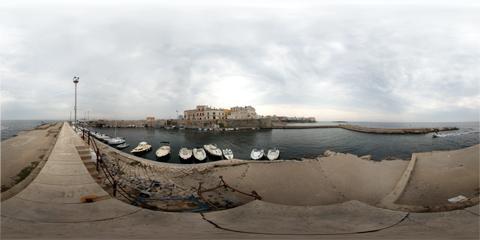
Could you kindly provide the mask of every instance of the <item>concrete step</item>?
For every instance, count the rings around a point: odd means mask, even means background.
[[[90,154],[90,150],[88,149],[84,150],[77,150],[80,155],[89,154]]]

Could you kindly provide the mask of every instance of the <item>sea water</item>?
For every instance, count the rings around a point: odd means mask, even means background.
[[[117,136],[124,137],[130,146],[122,151],[129,153],[140,141],[146,141],[153,146],[151,151],[140,157],[155,160],[154,153],[162,141],[169,141],[172,149],[170,162],[176,163],[180,162],[178,156],[179,149],[183,147],[193,148],[212,143],[221,148],[231,148],[236,159],[249,159],[251,150],[255,148],[262,148],[266,151],[270,148],[279,148],[281,159],[290,159],[313,158],[322,154],[327,150],[358,155],[371,155],[374,160],[390,159],[397,158],[408,160],[413,152],[421,152],[439,150],[450,150],[463,148],[479,144],[479,122],[441,123],[397,123],[349,122],[355,124],[371,127],[398,128],[433,127],[459,127],[457,131],[442,132],[440,137],[433,138],[431,134],[408,135],[372,134],[356,132],[338,128],[296,129],[250,130],[229,131],[225,132],[221,131],[175,130],[140,128],[117,128]],[[97,131],[113,136],[115,132],[113,128],[98,128]]]

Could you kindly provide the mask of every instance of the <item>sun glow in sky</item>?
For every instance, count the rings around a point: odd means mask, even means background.
[[[142,119],[150,115],[160,118],[175,117],[176,112],[203,104],[221,107],[253,105],[261,115],[313,116],[320,120],[383,121],[478,121],[480,105],[480,13],[478,1],[391,1],[387,4],[379,1],[334,1],[131,1],[57,1],[20,1],[0,2],[0,53],[1,107],[2,119],[67,119],[73,108],[73,75],[79,75],[79,116],[88,111],[93,118]]]

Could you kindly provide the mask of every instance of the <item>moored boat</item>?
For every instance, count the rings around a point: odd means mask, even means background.
[[[114,146],[118,149],[124,149],[130,146],[130,145],[126,143],[121,143],[123,144],[120,144],[116,146]]]
[[[206,158],[206,153],[204,149],[200,147],[198,148],[194,148],[193,150],[193,154],[195,161],[200,162],[205,162]]]
[[[189,162],[191,159],[193,154],[192,149],[189,149],[185,147],[184,147],[180,149],[179,153],[179,157],[182,162]]]
[[[104,142],[108,142],[109,139],[111,139],[110,136],[107,135],[102,133],[97,133],[96,136],[96,138]]]
[[[132,154],[141,154],[147,152],[151,150],[152,146],[146,142],[142,141],[144,142],[140,142],[137,147],[136,147],[132,150],[131,151]]]
[[[279,157],[280,153],[279,149],[275,148],[273,149],[269,149],[267,152],[267,158],[270,160],[277,160]]]
[[[264,154],[264,150],[263,149],[259,149],[256,148],[252,149],[251,154],[251,156],[250,154],[252,160],[258,160],[263,158]]]
[[[115,138],[111,138],[106,142],[110,145],[117,145],[125,143],[125,140],[123,138],[117,137],[113,137]]]
[[[156,150],[155,154],[158,160],[159,159],[165,159],[165,160],[169,158],[171,149],[169,142],[161,142],[161,146]]]
[[[209,158],[213,160],[217,160],[222,159],[222,150],[217,147],[216,145],[212,144],[208,144],[203,146],[205,150],[209,156]]]
[[[117,136],[117,126],[115,126],[114,137],[112,137],[106,141],[110,145],[117,145],[125,143],[125,139]]]
[[[224,158],[228,160],[233,159],[234,155],[233,156],[233,151],[231,149],[227,148],[222,150]]]

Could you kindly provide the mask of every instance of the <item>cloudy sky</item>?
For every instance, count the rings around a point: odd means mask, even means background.
[[[161,118],[174,117],[177,111],[192,108],[198,104],[226,107],[241,105],[253,105],[261,115],[315,116],[319,120],[404,121],[479,121],[480,102],[480,5],[474,1],[415,1],[385,4],[380,1],[355,1],[355,6],[346,1],[230,1],[228,5],[220,1],[174,1],[114,1],[108,2],[80,1],[65,5],[58,1],[23,1],[0,2],[0,66],[2,119],[68,119],[74,103],[72,76],[79,75],[79,116],[83,117],[88,110],[90,118],[141,119],[150,116]]]

